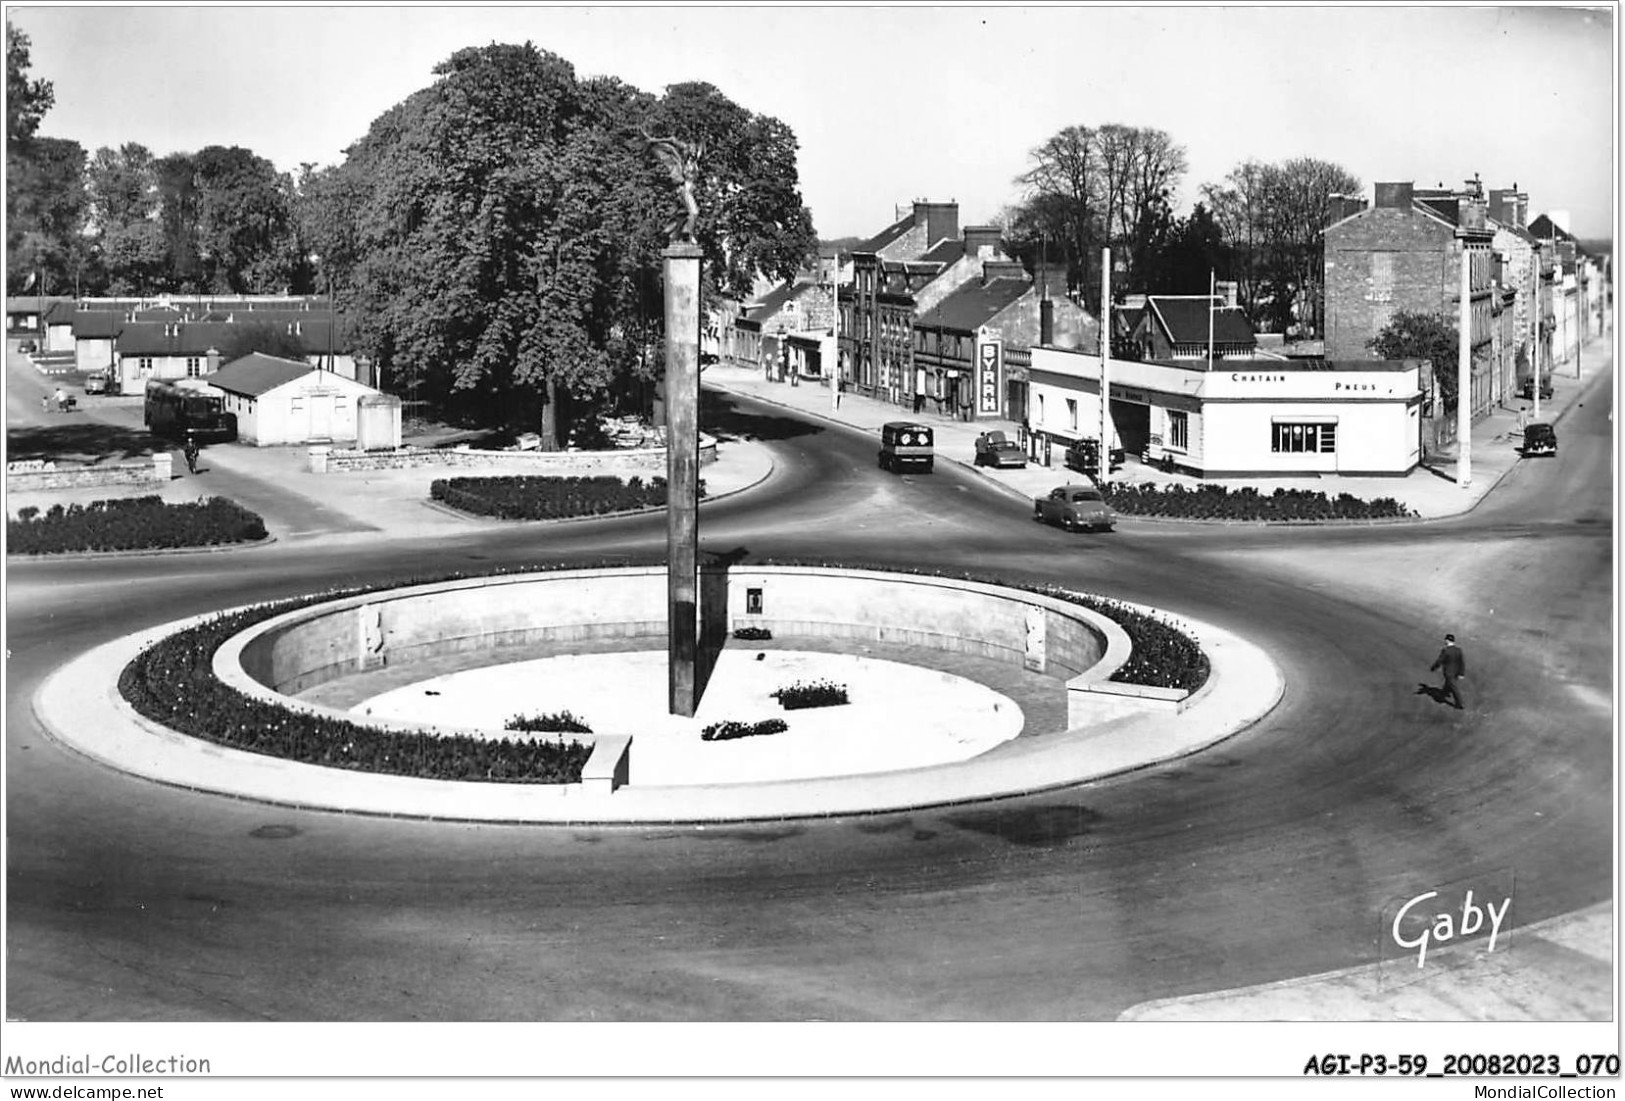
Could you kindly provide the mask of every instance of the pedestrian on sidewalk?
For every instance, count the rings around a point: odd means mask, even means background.
[[[1440,670],[1443,680],[1441,697],[1448,697],[1457,710],[1465,709],[1456,681],[1466,676],[1464,655],[1453,634],[1447,633],[1445,637],[1445,644],[1429,670]]]
[[[846,388],[845,377],[839,377],[836,383],[835,408],[839,410],[842,397]]]
[[[190,473],[197,474],[197,462],[199,454],[199,447],[192,434],[188,432],[183,449],[183,453]]]

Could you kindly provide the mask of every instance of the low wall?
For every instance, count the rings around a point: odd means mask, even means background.
[[[217,677],[246,694],[301,710],[356,721],[351,713],[289,698],[330,680],[387,667],[399,668],[449,654],[490,651],[494,659],[545,642],[619,640],[630,649],[662,649],[666,642],[667,575],[663,566],[619,569],[579,570],[445,582],[343,598],[276,616],[237,635],[218,650],[213,664]],[[709,568],[700,578],[701,639],[724,639],[740,626],[765,627],[777,634],[892,641],[1008,662],[1067,681],[1103,682],[1129,658],[1129,639],[1118,624],[1087,608],[1038,594],[957,579],[820,567],[733,566]],[[581,737],[603,747],[604,760],[594,748],[593,783],[612,788],[624,782],[634,730]],[[367,722],[385,728],[485,735],[493,732],[445,728],[431,723]]]
[[[309,448],[309,468],[312,473],[330,473],[435,467],[453,470],[474,470],[506,475],[582,475],[607,474],[620,476],[665,474],[667,467],[666,448],[645,448],[598,451],[509,451],[505,450],[400,448],[393,450],[364,451],[316,445]],[[701,466],[716,462],[716,440],[702,436],[699,446]]]
[[[149,485],[156,489],[168,484],[172,475],[172,454],[161,451],[145,461],[82,467],[57,467],[51,462],[23,462],[8,464],[6,475],[8,493],[19,493],[70,488],[122,485]]]

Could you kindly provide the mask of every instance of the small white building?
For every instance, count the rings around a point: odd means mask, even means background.
[[[1210,371],[1203,360],[1138,362],[1112,359],[1109,364],[1110,415],[1124,451],[1209,478],[1299,474],[1405,475],[1420,462],[1423,401],[1419,361],[1268,359],[1216,361]],[[1037,346],[1031,350],[1029,426],[1037,438],[1060,444],[1100,435],[1100,356]]]
[[[358,403],[361,398],[377,395],[379,391],[334,372],[315,369],[309,364],[255,353],[233,361],[205,379],[224,394],[224,410],[236,414],[240,441],[258,446],[297,445],[315,442],[354,446],[358,437]]]

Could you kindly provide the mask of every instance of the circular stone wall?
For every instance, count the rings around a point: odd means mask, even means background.
[[[430,584],[349,597],[285,613],[249,628],[223,645],[214,658],[219,678],[247,694],[305,711],[354,720],[355,713],[293,698],[328,683],[384,674],[398,687],[413,668],[462,656],[489,666],[509,665],[543,649],[612,647],[624,653],[665,649],[667,576],[662,567],[564,571]],[[1109,677],[1129,656],[1128,638],[1116,623],[1080,605],[1019,590],[954,579],[821,567],[738,566],[703,570],[699,587],[700,649],[719,656],[742,645],[730,637],[738,627],[762,628],[778,638],[888,643],[1014,665],[1061,682]],[[1020,733],[1020,710],[969,683],[960,694],[977,705],[964,712],[962,727],[913,744],[920,757],[910,762],[901,750],[908,740],[874,741],[872,759],[843,758],[836,775],[912,767],[963,759]],[[666,717],[645,714],[633,727],[599,725],[580,740],[604,743],[608,735],[633,742],[611,783],[698,782],[674,767],[639,769],[637,744],[671,729]],[[453,708],[429,717],[422,708],[374,708],[368,724],[392,728],[487,734],[502,723]],[[533,714],[575,709],[538,698],[526,710]],[[760,775],[712,777],[722,782],[780,778],[764,765]],[[831,775],[803,761],[789,776]],[[729,750],[734,757],[763,757],[767,749]],[[767,716],[727,714],[717,720],[751,721]],[[822,720],[795,717],[802,728]]]

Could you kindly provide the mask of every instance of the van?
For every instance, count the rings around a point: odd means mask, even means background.
[[[1534,423],[1526,426],[1524,432],[1523,455],[1532,456],[1555,455],[1557,451],[1557,439],[1554,427],[1547,423]]]
[[[109,382],[108,375],[103,372],[92,372],[85,377],[84,390],[86,394],[106,394],[109,390]]]
[[[884,424],[882,429],[881,446],[878,455],[879,467],[894,472],[906,469],[922,469],[929,473],[934,467],[934,444],[932,428],[918,423],[897,421]]]

